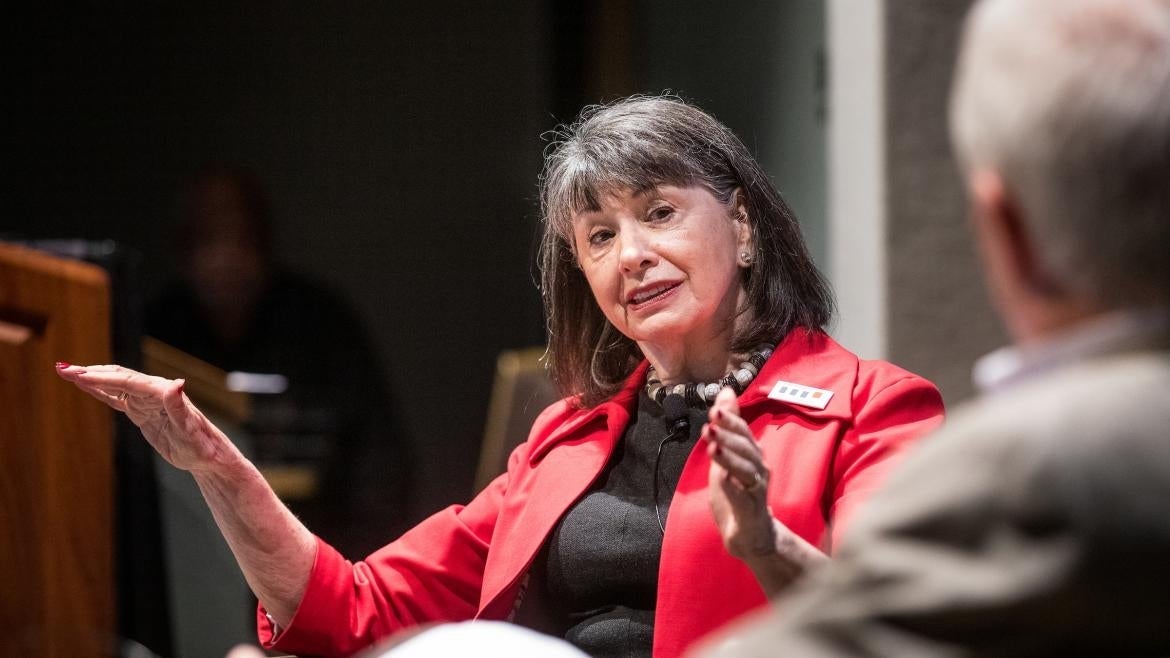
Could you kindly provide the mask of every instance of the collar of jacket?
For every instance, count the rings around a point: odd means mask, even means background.
[[[741,412],[757,414],[772,408],[794,411],[809,418],[826,419],[846,419],[852,416],[852,392],[857,379],[858,358],[842,348],[822,331],[797,328],[790,332],[778,346],[757,377],[739,397]],[[644,382],[649,363],[644,359],[625,381],[622,388],[612,398],[591,408],[578,410],[534,446],[529,457],[529,463],[535,466],[555,445],[589,434],[595,424],[605,422],[610,435],[620,435],[634,412],[639,391]],[[768,396],[777,380],[833,391],[833,396],[825,409],[816,409],[773,399]]]

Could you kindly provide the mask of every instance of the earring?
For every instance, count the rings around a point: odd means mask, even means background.
[[[739,255],[741,259],[745,265],[750,265],[752,261],[752,255],[746,251],[742,251]]]

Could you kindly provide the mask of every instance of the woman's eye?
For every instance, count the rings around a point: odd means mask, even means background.
[[[601,245],[613,237],[613,233],[611,230],[597,230],[589,235],[589,241],[591,245]]]
[[[652,221],[661,221],[667,219],[674,214],[674,208],[670,206],[660,206],[651,210],[649,216]]]

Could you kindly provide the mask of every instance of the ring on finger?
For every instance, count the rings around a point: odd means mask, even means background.
[[[758,470],[754,472],[754,479],[752,483],[744,487],[744,490],[748,492],[754,493],[765,486],[764,478]]]

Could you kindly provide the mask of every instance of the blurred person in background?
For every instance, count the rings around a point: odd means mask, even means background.
[[[275,228],[269,200],[257,175],[234,168],[207,168],[187,183],[179,198],[179,277],[147,306],[145,333],[230,373],[239,373],[230,384],[252,392],[252,415],[247,422],[255,461],[297,467],[312,475],[312,489],[286,500],[298,516],[349,556],[365,555],[405,527],[410,472],[408,446],[378,355],[356,313],[341,298],[308,279],[282,268],[274,259]]]
[[[858,520],[833,561],[750,627],[736,629],[706,656],[923,656],[1170,655],[1170,266],[1170,1],[1149,0],[983,0],[967,19],[951,100],[951,132],[969,194],[973,229],[990,293],[1014,343],[978,361],[974,375],[984,395],[952,416],[949,425],[912,454]]]

